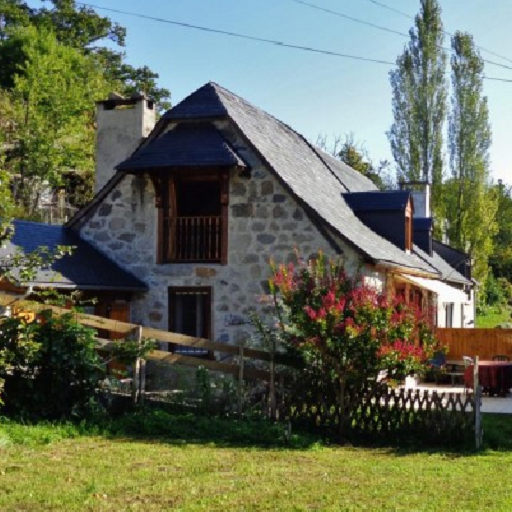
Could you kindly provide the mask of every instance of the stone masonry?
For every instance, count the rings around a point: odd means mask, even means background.
[[[322,250],[327,256],[334,256],[336,252],[305,212],[275,176],[244,143],[226,121],[215,123],[251,167],[251,177],[243,176],[233,170],[230,175],[228,256],[228,264],[156,264],[157,210],[155,206],[153,184],[147,175],[135,177],[126,175],[79,228],[81,236],[123,267],[148,284],[149,291],[136,297],[131,307],[131,321],[164,330],[168,330],[168,287],[173,286],[211,286],[213,290],[213,340],[229,343],[241,343],[247,339],[251,331],[248,314],[251,307],[264,312],[266,306],[262,299],[268,291],[269,261],[271,257],[278,263],[294,260],[294,247],[305,258]],[[361,260],[354,250],[338,239],[348,273],[354,274],[361,266]],[[383,282],[383,276],[374,272],[368,276],[375,283]]]

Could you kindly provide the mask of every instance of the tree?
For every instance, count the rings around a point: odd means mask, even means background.
[[[157,85],[158,74],[152,71],[146,66],[136,68],[124,62],[125,54],[112,48],[112,43],[122,48],[125,44],[126,29],[108,18],[101,16],[90,7],[83,5],[78,7],[75,0],[46,0],[52,4],[52,8],[35,9],[28,6],[27,2],[20,0],[0,0],[0,87],[13,88],[14,78],[26,58],[23,47],[19,47],[19,41],[11,41],[10,36],[12,29],[31,25],[46,32],[51,31],[62,45],[74,48],[94,58],[98,67],[103,71],[107,80],[117,83],[120,88],[119,92],[128,95],[135,90],[144,92],[155,100],[162,110],[170,107],[170,91]],[[103,44],[108,41],[109,47]]]
[[[2,150],[7,142],[7,135],[12,129],[12,123],[10,115],[12,107],[9,97],[0,90],[0,245],[9,236],[13,211],[13,205],[10,187],[10,179],[9,174],[6,170],[5,165],[5,152]]]
[[[352,133],[346,134],[343,142],[341,136],[335,136],[332,144],[329,144],[326,136],[320,135],[318,136],[316,145],[371,180],[379,189],[384,190],[394,188],[393,180],[388,172],[389,162],[385,160],[381,160],[378,165],[374,164],[365,146],[355,140],[354,135]]]
[[[408,181],[429,180],[432,184],[432,197],[433,211],[437,217],[443,218],[443,210],[441,198],[441,189],[443,177],[443,126],[446,115],[446,97],[447,91],[445,75],[446,53],[442,47],[444,38],[441,17],[441,9],[437,0],[421,0],[421,11],[415,18],[415,25],[410,31],[410,40],[404,51],[397,59],[397,68],[389,73],[392,89],[392,104],[394,121],[388,134],[392,152],[397,168],[398,179]]]
[[[497,210],[496,214],[497,230],[493,238],[493,250],[489,259],[489,263],[495,278],[505,278],[512,284],[512,186],[506,185],[500,180],[493,188],[497,199]]]
[[[94,141],[94,101],[106,95],[110,87],[93,60],[76,49],[59,43],[52,32],[31,26],[11,30],[9,40],[22,48],[26,59],[14,77],[12,90],[2,93],[10,107],[8,117],[12,126],[4,147],[6,168],[14,180],[14,202],[24,209],[27,216],[33,216],[44,186],[56,187],[64,183],[64,170],[75,170],[91,175],[93,171]]]
[[[490,186],[489,161],[489,150],[491,143],[491,135],[487,99],[483,94],[483,78],[484,66],[483,61],[476,49],[472,36],[466,33],[456,32],[452,39],[453,54],[451,59],[452,77],[452,89],[451,110],[449,118],[449,144],[451,177],[445,185],[447,232],[450,242],[453,246],[469,253],[475,259],[474,274],[477,280],[485,283],[488,267],[488,259],[493,247],[493,237],[497,230],[496,219],[497,204],[495,191]]]

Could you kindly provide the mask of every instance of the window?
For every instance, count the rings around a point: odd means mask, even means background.
[[[444,304],[445,312],[445,327],[447,328],[451,328],[453,327],[454,307],[454,303],[446,303]]]
[[[211,323],[211,287],[171,287],[169,290],[169,331],[179,333],[198,338],[210,339],[212,334]],[[207,357],[211,354],[208,350],[180,345],[170,345],[173,352],[185,355],[190,355]]]
[[[221,171],[212,171],[199,174],[180,175],[176,174],[154,182],[161,196],[158,202],[159,212],[158,260],[162,263],[190,263],[194,262],[227,263],[228,193],[228,173]]]

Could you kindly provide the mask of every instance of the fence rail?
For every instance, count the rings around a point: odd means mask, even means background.
[[[498,355],[507,355],[512,361],[512,329],[501,329],[477,328],[473,329],[453,328],[438,328],[437,333],[438,339],[446,344],[449,348],[447,359],[462,359],[462,356],[479,356],[480,360],[492,360],[493,356]]]
[[[274,418],[287,410],[292,419],[301,419],[320,428],[330,430],[340,423],[339,411],[334,403],[325,403],[325,397],[314,400],[309,388],[301,403],[301,407],[288,407],[285,401],[276,402],[276,372],[275,363],[290,365],[282,355],[251,348],[220,343],[97,316],[73,311],[77,322],[90,327],[118,333],[132,339],[152,338],[160,342],[202,348],[235,356],[237,364],[196,358],[156,349],[146,356],[147,360],[195,367],[202,366],[211,370],[233,375],[238,378],[240,389],[245,378],[269,382],[268,393],[269,416]],[[425,436],[442,439],[444,433],[460,437],[459,433],[472,431],[476,437],[476,447],[481,446],[480,399],[481,392],[476,379],[474,394],[465,396],[420,394],[403,390],[376,389],[363,395],[355,394],[349,398],[349,429],[361,436],[397,435],[409,432],[424,432]],[[449,358],[457,358],[467,355],[479,356],[483,359],[490,358],[497,353],[512,356],[512,330],[470,329],[438,329],[438,337],[450,346]],[[0,294],[0,306],[14,302],[18,308],[36,313],[49,310],[57,314],[69,314],[71,310],[61,307],[41,304],[20,300],[20,296]],[[134,374],[132,396],[134,401],[144,402],[145,362],[137,359]],[[269,362],[270,371],[248,367],[244,362],[245,358]],[[99,340],[101,350],[110,350],[115,344],[109,340]],[[240,415],[243,409],[242,395],[240,391],[238,408]],[[283,388],[283,381],[280,377],[280,388]]]

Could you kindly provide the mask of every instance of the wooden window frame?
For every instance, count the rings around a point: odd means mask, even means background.
[[[208,297],[208,306],[205,312],[207,316],[207,320],[205,325],[206,329],[206,335],[205,339],[211,340],[213,337],[213,314],[212,310],[213,306],[213,286],[170,286],[168,289],[168,328],[169,332],[175,332],[174,320],[175,318],[175,301],[172,300],[172,296],[182,293],[191,293],[196,295],[200,293],[206,293]],[[200,357],[211,359],[214,357],[213,352],[209,351]],[[172,344],[169,344],[169,351],[174,352],[176,351],[176,345]]]
[[[228,261],[229,208],[229,169],[201,170],[186,174],[181,171],[169,171],[162,175],[152,175],[155,192],[155,202],[157,209],[157,245],[156,250],[157,254],[156,263],[161,264],[171,264],[192,263],[215,264],[227,265]],[[215,260],[200,260],[174,261],[166,256],[169,252],[169,245],[172,239],[169,226],[169,219],[175,216],[176,199],[172,197],[176,194],[176,179],[184,178],[188,181],[200,181],[219,180],[220,188],[220,258]]]

